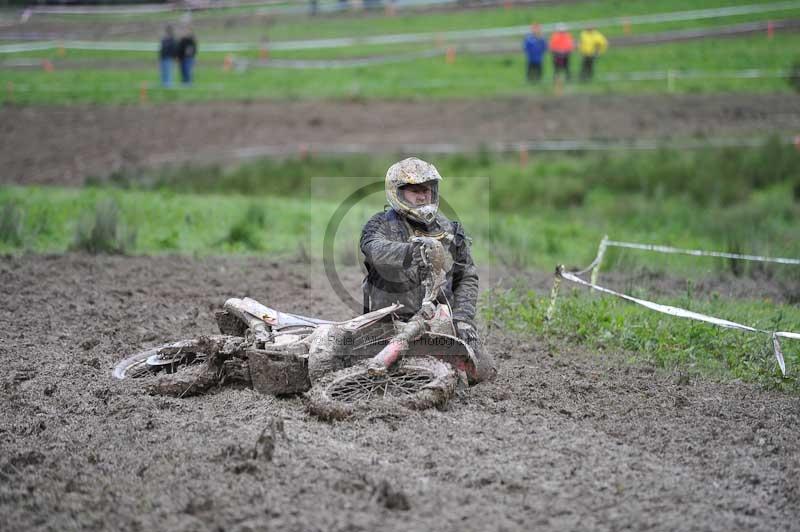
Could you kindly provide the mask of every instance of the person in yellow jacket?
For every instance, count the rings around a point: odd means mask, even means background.
[[[608,40],[595,28],[591,27],[584,30],[580,33],[579,46],[579,51],[582,56],[582,65],[580,75],[580,81],[590,81],[593,76],[594,64],[597,58],[607,50],[608,46]]]

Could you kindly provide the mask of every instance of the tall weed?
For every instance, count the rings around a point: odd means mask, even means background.
[[[77,223],[71,250],[84,251],[93,254],[126,254],[133,249],[136,239],[136,231],[127,227],[121,220],[119,208],[116,202],[111,199],[106,199],[97,203],[93,214],[84,217]]]
[[[17,247],[21,246],[23,241],[22,234],[22,211],[10,202],[5,204],[0,212],[0,242],[2,242]]]

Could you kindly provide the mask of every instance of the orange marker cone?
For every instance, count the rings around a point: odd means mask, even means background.
[[[455,47],[451,47],[453,46],[447,48],[446,53],[446,60],[447,64],[454,64],[456,59],[456,51]]]
[[[767,36],[770,41],[774,38],[774,25],[773,21],[769,20],[767,24]]]
[[[227,72],[231,70],[233,66],[233,58],[232,54],[226,54],[226,55],[223,62],[223,71]]]
[[[503,6],[505,10],[510,10],[512,6],[512,4],[511,0],[504,0],[503,2]]]
[[[264,46],[262,47],[261,47],[259,52],[259,56],[261,60],[268,60],[269,58],[269,48],[265,46]]]
[[[54,71],[54,67],[53,63],[49,60],[45,58],[42,62],[42,67],[45,72],[52,72]]]
[[[630,20],[630,19],[625,18],[623,22],[623,30],[624,34],[628,35],[631,34],[632,28]]]
[[[527,167],[529,155],[527,149],[523,147],[522,146],[519,150],[519,159],[520,167],[524,169],[525,168]]]
[[[147,82],[142,81],[140,85],[139,98],[140,103],[146,103],[148,100],[148,89]]]
[[[57,53],[59,57],[65,57],[66,55],[66,51],[64,47],[63,43],[60,43],[57,49]]]

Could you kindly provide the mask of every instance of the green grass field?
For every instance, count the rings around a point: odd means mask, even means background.
[[[582,21],[724,7],[775,3],[771,1],[737,0],[708,0],[700,3],[690,0],[599,0],[556,5],[515,6],[510,9],[499,8],[429,12],[402,9],[395,17],[386,16],[382,13],[345,13],[312,17],[304,15],[281,15],[259,14],[260,8],[240,8],[233,10],[195,12],[192,17],[194,25],[202,29],[201,39],[219,40],[260,39],[265,35],[274,41],[425,32],[436,32],[526,25],[534,21],[546,24],[561,22],[575,23]],[[119,22],[181,22],[181,13],[163,13],[119,17],[111,15],[45,16],[45,20],[61,22],[66,27],[75,22],[93,21],[110,23]],[[700,25],[795,17],[800,9],[794,8],[761,13],[692,20],[691,24]],[[637,24],[631,28],[634,33],[644,31],[648,32],[686,26],[687,22]],[[243,22],[231,22],[231,15],[248,13],[252,16]],[[622,25],[605,29],[605,33],[612,35],[623,33]],[[11,13],[8,17],[13,19],[16,13]]]
[[[523,168],[514,156],[494,156],[486,153],[469,156],[444,156],[433,159],[447,180],[441,192],[453,214],[462,220],[475,239],[476,250],[481,259],[548,270],[558,263],[580,266],[590,262],[604,233],[615,239],[786,256],[800,256],[795,222],[800,214],[800,152],[773,139],[756,149],[703,150],[692,152],[665,150],[649,153],[540,155]],[[124,222],[139,233],[134,253],[184,252],[207,253],[234,251],[293,253],[298,238],[322,233],[335,208],[348,196],[366,184],[378,182],[392,160],[389,155],[377,157],[316,157],[306,160],[258,161],[226,170],[215,167],[182,167],[111,175],[113,187],[63,188],[4,187],[0,193],[0,205],[15,205],[22,215],[16,238],[5,238],[0,250],[27,249],[42,252],[63,251],[69,247],[76,223],[93,212],[96,203],[109,197],[118,203]],[[255,231],[252,242],[226,248],[224,238],[253,203],[265,213],[264,231]],[[384,206],[380,191],[356,205],[344,223],[342,231],[356,234],[368,216]],[[677,258],[664,261],[662,268],[684,268],[688,264]],[[319,248],[321,237],[312,237],[310,253]],[[108,182],[93,178],[88,184]]]
[[[219,66],[198,67],[196,85],[188,89],[158,89],[155,68],[144,70],[58,70],[51,72],[36,70],[8,70],[3,74],[4,86],[3,101],[21,104],[65,104],[83,102],[114,104],[139,102],[141,83],[148,83],[148,102],[266,99],[394,99],[481,98],[553,93],[552,84],[546,82],[539,86],[530,86],[523,81],[524,62],[520,54],[496,55],[458,54],[455,64],[446,64],[443,53],[441,58],[421,59],[405,63],[328,70],[310,69],[251,68],[243,72],[223,72],[221,55]],[[774,75],[779,71],[787,71],[796,59],[800,44],[800,36],[793,34],[779,34],[771,42],[761,35],[732,39],[717,39],[615,50],[599,60],[597,81],[588,85],[567,84],[565,93],[603,93],[788,92],[792,90],[785,78]],[[668,70],[679,72],[697,70],[708,73],[696,79],[676,79],[671,87],[665,79],[643,81],[601,81],[605,73],[620,74]],[[724,72],[751,68],[765,69],[773,77],[736,79],[725,77]],[[9,82],[13,84],[13,94],[9,92]],[[548,64],[544,76],[550,76]]]

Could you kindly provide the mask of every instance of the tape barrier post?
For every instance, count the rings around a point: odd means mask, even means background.
[[[630,35],[631,33],[632,27],[631,23],[630,18],[625,18],[623,22],[623,31],[625,35]]]
[[[546,310],[545,321],[549,323],[552,321],[554,314],[561,281],[561,272],[565,266],[559,265],[556,269],[550,295],[550,299],[547,311]]]
[[[774,26],[774,22],[770,20],[767,24],[767,34],[768,40],[773,40],[774,36],[774,31],[775,27]]]
[[[7,101],[9,103],[13,103],[14,99],[14,84],[11,80],[6,83],[6,87]]]
[[[231,53],[225,55],[223,63],[223,71],[228,72],[232,70],[233,64],[233,57]]]
[[[455,47],[451,46],[447,48],[446,53],[446,62],[451,65],[455,63],[456,59],[456,51]]]
[[[146,81],[142,81],[140,84],[139,96],[139,100],[142,104],[147,102],[148,100],[148,85]]]
[[[594,262],[594,265],[591,271],[591,284],[597,284],[597,282],[602,261],[608,245],[608,235],[604,235],[604,236],[599,245],[597,255]]]
[[[660,313],[707,323],[720,327],[750,332],[761,333],[770,335],[773,341],[773,347],[775,356],[782,373],[785,377],[785,363],[778,338],[787,338],[800,340],[800,333],[785,331],[770,331],[753,327],[676,307],[656,303],[631,296],[585,281],[573,273],[564,271],[563,266],[556,269],[556,275],[566,280],[585,287],[591,288],[600,292],[620,298]]]
[[[667,88],[668,92],[674,92],[675,88],[675,71],[671,69],[670,68],[667,72],[666,76],[667,82]]]

